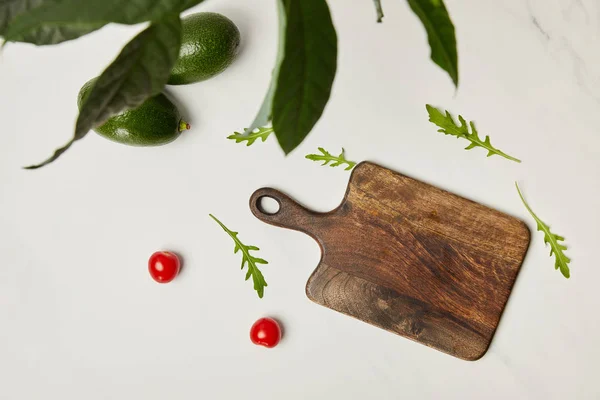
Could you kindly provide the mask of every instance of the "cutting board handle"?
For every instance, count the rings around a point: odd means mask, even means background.
[[[262,221],[272,225],[300,231],[309,235],[320,242],[318,234],[321,229],[326,213],[319,213],[309,210],[278,190],[271,188],[262,188],[255,191],[250,198],[250,209],[255,216]],[[270,198],[278,202],[279,208],[276,212],[270,213],[264,210],[261,204],[262,198]]]

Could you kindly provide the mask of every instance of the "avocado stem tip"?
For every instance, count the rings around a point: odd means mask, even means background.
[[[179,124],[179,131],[181,132],[186,130],[190,130],[191,129],[191,125],[188,123],[182,120],[181,120]]]

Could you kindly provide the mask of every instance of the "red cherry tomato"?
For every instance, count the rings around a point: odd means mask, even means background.
[[[148,264],[148,269],[151,276],[157,283],[167,283],[173,280],[178,274],[180,270],[180,261],[177,255],[171,252],[165,251],[159,251],[151,255]]]
[[[269,348],[273,348],[280,342],[281,336],[281,330],[279,324],[274,319],[268,318],[261,318],[254,323],[250,331],[250,338],[253,343],[257,345],[261,345]]]

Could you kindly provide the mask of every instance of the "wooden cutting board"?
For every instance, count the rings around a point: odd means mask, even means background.
[[[257,190],[250,199],[250,207],[256,217],[267,223],[304,232],[314,238],[322,249],[322,259],[306,285],[306,293],[312,301],[468,361],[479,359],[487,351],[529,245],[530,233],[526,225],[518,219],[372,163],[363,162],[354,168],[342,203],[331,212],[321,213],[310,211],[276,189],[266,188]],[[262,197],[274,198],[281,206],[276,213],[268,214],[261,206]]]

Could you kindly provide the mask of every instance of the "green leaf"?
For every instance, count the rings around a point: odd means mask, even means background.
[[[374,3],[377,15],[377,22],[380,23],[381,23],[384,16],[383,10],[381,4],[381,0],[374,0]]]
[[[443,0],[408,0],[409,5],[413,11],[420,19],[426,30],[431,51],[431,59],[449,74],[453,81],[455,86],[458,86],[459,77],[458,70],[458,59],[454,26],[444,4]]]
[[[563,253],[568,247],[561,243],[558,242],[564,242],[564,237],[553,233],[550,231],[550,227],[541,220],[532,210],[524,198],[516,182],[515,183],[518,193],[523,203],[532,217],[533,217],[536,222],[538,231],[542,231],[544,234],[544,244],[550,244],[550,256],[555,255],[555,269],[560,269],[560,271],[565,278],[570,278],[570,270],[568,265],[571,259]]]
[[[255,257],[249,253],[251,251],[256,251],[260,250],[258,247],[249,245],[249,246],[243,244],[238,237],[238,232],[231,231],[219,220],[211,214],[208,215],[219,224],[222,228],[233,240],[235,245],[234,250],[234,254],[241,250],[242,256],[241,270],[247,263],[247,273],[244,280],[248,280],[251,276],[253,279],[254,288],[261,299],[264,294],[264,288],[268,286],[257,264],[269,264],[265,259]]]
[[[245,129],[244,134],[246,135],[258,128],[262,127],[270,123],[272,118],[272,113],[273,99],[277,85],[281,63],[284,57],[286,25],[286,15],[283,3],[284,0],[277,0],[279,28],[279,42],[275,65],[272,74],[270,85],[260,108],[254,120],[249,127]]]
[[[22,14],[51,1],[56,1],[54,0],[0,0],[0,35],[2,35],[7,27],[17,16]]]
[[[498,155],[510,160],[520,163],[521,161],[513,157],[508,155],[500,150],[493,147],[488,135],[483,142],[480,138],[473,122],[470,122],[471,132],[469,132],[469,129],[463,117],[459,115],[458,118],[461,125],[457,125],[448,110],[444,116],[438,109],[428,104],[427,103],[426,108],[429,114],[429,121],[440,127],[439,132],[459,138],[463,138],[471,142],[465,149],[469,150],[476,147],[481,147],[487,150],[488,152],[487,156]]]
[[[320,147],[317,149],[323,154],[310,154],[305,156],[305,158],[315,161],[325,161],[320,165],[324,166],[329,164],[331,167],[335,167],[345,164],[348,166],[344,170],[351,170],[357,163],[346,159],[344,154],[344,150],[342,147],[342,152],[338,156],[334,156],[324,149],[325,148]]]
[[[285,53],[280,69],[272,107],[273,127],[282,150],[287,154],[297,147],[309,133],[322,114],[329,99],[337,65],[337,38],[326,0],[283,0],[286,16]]]
[[[45,26],[29,32],[21,36],[16,36],[11,38],[11,42],[24,42],[39,45],[49,45],[56,44],[75,39],[100,29],[106,25],[105,23],[99,23],[97,24],[73,24],[57,26]]]
[[[27,38],[34,43],[40,45],[51,44],[66,40],[72,39],[92,31],[108,23],[135,24],[147,21],[158,21],[167,15],[178,14],[182,11],[199,3],[204,0],[137,0],[133,1],[113,0],[43,0],[40,5],[20,14],[9,23],[4,35],[5,41],[18,41]],[[43,34],[39,32],[52,32],[52,34]]]
[[[120,54],[115,60],[98,78],[85,101],[82,105],[76,125],[74,137],[66,145],[59,149],[47,160],[40,164],[31,166],[25,169],[36,169],[48,164],[55,160],[71,146],[74,142],[83,138],[93,128],[100,125],[113,116],[127,109],[135,108],[141,104],[148,98],[160,93],[166,84],[173,66],[178,56],[181,40],[181,22],[178,15],[171,15],[160,21],[152,24],[126,45]]]
[[[79,37],[103,27],[106,23],[96,23],[94,24],[87,23],[83,24],[66,24],[59,26],[44,26],[40,28],[29,31],[21,35],[16,35],[11,38],[11,41],[26,42],[37,44],[54,44]],[[58,0],[0,0],[0,35],[3,35],[7,27],[11,24],[14,19],[23,14],[29,13],[36,8],[50,4],[55,4]]]
[[[253,144],[257,139],[262,139],[262,142],[265,142],[272,132],[273,134],[273,128],[269,127],[261,127],[263,128],[258,128],[253,132],[247,134],[236,132],[226,138],[228,139],[235,140],[236,144],[245,141],[247,142],[246,145],[249,146]]]

